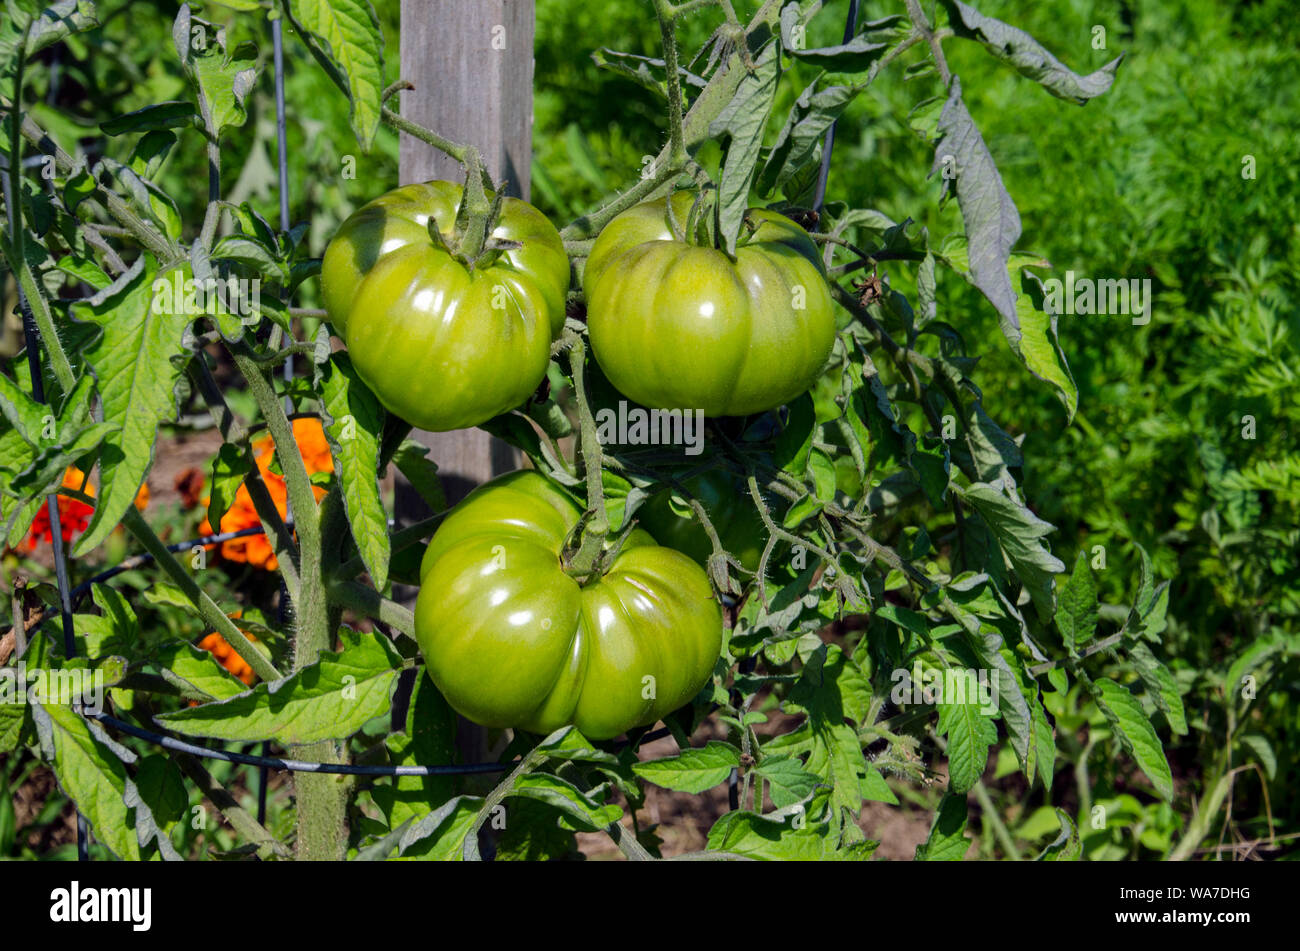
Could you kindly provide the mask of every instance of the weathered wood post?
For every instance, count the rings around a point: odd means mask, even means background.
[[[452,140],[477,146],[489,173],[497,182],[505,180],[509,195],[528,199],[531,150],[534,14],[534,0],[401,0],[401,77],[416,88],[401,93],[401,114]],[[511,447],[478,429],[435,434],[418,431],[413,436],[431,448],[430,457],[437,463],[448,500],[452,504],[481,482],[518,466],[517,454]],[[453,159],[403,133],[400,144],[400,177],[403,184],[434,179],[463,180],[465,174]],[[398,480],[397,513],[400,522],[415,519],[425,510],[416,493]]]
[[[506,183],[507,194],[527,199],[530,185],[534,20],[534,0],[401,0],[400,77],[415,87],[400,94],[402,115],[452,140],[477,146],[492,180]],[[481,482],[518,467],[518,456],[512,447],[476,428],[442,433],[414,432],[412,436],[430,448],[430,458],[436,462],[447,501],[453,505]],[[463,181],[464,173],[456,161],[418,140],[402,133],[400,141],[400,179],[402,184],[438,179]],[[422,499],[400,476],[396,485],[396,516],[400,525],[415,521],[429,512]],[[461,755],[472,762],[483,759],[487,754],[485,731],[461,719],[458,740]]]

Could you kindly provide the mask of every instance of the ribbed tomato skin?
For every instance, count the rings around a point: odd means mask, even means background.
[[[543,735],[570,723],[590,739],[608,739],[638,725],[648,725],[690,701],[709,680],[722,647],[722,616],[704,571],[684,554],[658,545],[646,532],[634,531],[605,575],[584,587],[561,569],[560,551],[581,513],[573,499],[539,473],[528,471],[504,475],[476,489],[447,516],[423,556],[415,633],[430,676],[451,705],[469,719],[490,727],[515,727]]]

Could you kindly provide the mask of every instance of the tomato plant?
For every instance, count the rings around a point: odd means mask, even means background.
[[[279,3],[299,75],[318,63],[335,125],[352,127],[367,175],[337,177],[361,207],[341,221],[268,222],[257,177],[268,60],[255,46],[262,19],[233,8],[198,16],[183,3],[169,32],[175,55],[128,73],[156,77],[148,101],[96,118],[102,141],[62,115],[51,70],[34,71],[57,48],[89,83],[126,27],[85,0],[40,10],[13,3],[0,48],[7,125],[4,259],[22,305],[23,347],[0,375],[0,526],[11,605],[0,665],[55,671],[96,688],[0,705],[0,749],[22,763],[0,779],[26,782],[38,762],[92,829],[99,855],[130,859],[254,856],[269,859],[560,857],[578,851],[577,832],[606,832],[610,849],[637,860],[685,849],[646,820],[686,796],[708,813],[697,850],[704,858],[865,859],[876,853],[872,808],[921,814],[916,858],[1117,856],[1125,831],[1093,828],[1087,757],[1104,747],[1127,787],[1103,802],[1144,827],[1140,848],[1183,858],[1199,847],[1221,802],[1187,810],[1164,741],[1208,726],[1207,685],[1176,678],[1163,662],[1171,592],[1135,536],[1119,572],[1100,550],[1058,559],[1050,525],[1023,490],[1034,442],[1017,420],[995,421],[984,396],[995,360],[1076,416],[1079,400],[1038,256],[1021,247],[1021,217],[962,88],[945,52],[1011,66],[1068,106],[1106,94],[1121,59],[1080,76],[1028,34],[959,3],[903,3],[895,14],[840,29],[820,3],[765,0],[743,22],[727,0],[653,1],[658,57],[600,49],[595,61],[626,87],[662,147],[599,187],[602,200],[564,223],[511,196],[474,144],[451,141],[387,104],[404,83],[383,68],[384,39],[365,3]],[[835,175],[832,128],[858,129],[867,92],[895,79],[906,104],[880,117],[923,152],[930,190],[899,201],[940,204],[927,227],[891,217]],[[482,427],[528,460],[449,508],[438,464],[411,431]],[[1236,658],[1214,688],[1229,697],[1245,677],[1286,682],[1294,644],[1280,627]],[[464,179],[391,186],[397,132],[458,162]],[[221,787],[260,784],[258,769],[292,772],[257,819]],[[398,523],[392,479],[423,495],[429,517]],[[201,431],[205,462],[164,481],[158,474]],[[539,164],[535,182],[554,208],[584,205]],[[1002,781],[1034,809],[1001,814],[987,788]],[[570,144],[590,188],[604,175],[578,136]],[[219,831],[185,817],[202,800],[230,822]],[[209,172],[206,204],[180,192],[198,167]],[[481,743],[469,750],[458,716],[482,726]],[[182,497],[175,508],[157,504],[168,480]],[[1277,575],[1295,540],[1278,536]],[[1235,737],[1247,706],[1224,713]]]

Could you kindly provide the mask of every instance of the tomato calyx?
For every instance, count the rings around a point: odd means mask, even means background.
[[[609,571],[635,527],[635,521],[630,522],[612,540],[605,528],[607,522],[604,518],[596,520],[594,511],[589,510],[582,515],[566,539],[560,555],[562,569],[585,587],[600,579]]]
[[[430,236],[436,246],[446,251],[470,271],[491,266],[505,251],[522,249],[522,242],[494,238],[493,233],[501,214],[506,195],[504,185],[495,188],[484,170],[478,151],[470,146],[466,156],[466,178],[451,240],[440,232],[431,219],[429,226]]]
[[[598,566],[606,535],[607,521],[602,518],[598,524],[593,524],[596,514],[595,510],[588,510],[581,515],[567,537],[560,553],[560,562],[564,572],[577,580],[580,586],[585,586],[600,577],[603,572]]]
[[[717,191],[711,186],[706,186],[695,193],[684,220],[679,218],[671,197],[665,204],[665,220],[674,239],[699,247],[724,250],[719,246],[717,228]]]

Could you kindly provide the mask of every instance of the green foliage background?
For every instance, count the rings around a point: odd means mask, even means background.
[[[1041,277],[1151,278],[1154,294],[1151,323],[1142,327],[1121,316],[1061,316],[1058,333],[1079,390],[1079,412],[1072,425],[1049,388],[1025,373],[1005,346],[985,356],[979,372],[988,413],[1025,442],[1025,491],[1032,510],[1059,528],[1051,544],[1063,562],[1104,545],[1107,569],[1096,573],[1102,599],[1122,599],[1136,571],[1135,541],[1151,552],[1157,576],[1173,578],[1164,649],[1183,690],[1192,732],[1168,757],[1196,792],[1221,761],[1226,712],[1223,682],[1229,665],[1257,642],[1285,644],[1270,704],[1257,706],[1231,762],[1256,762],[1268,776],[1277,834],[1296,831],[1300,813],[1286,792],[1300,779],[1300,721],[1295,677],[1300,613],[1300,277],[1300,169],[1294,160],[1294,104],[1300,100],[1300,24],[1288,2],[1062,2],[1026,4],[985,0],[978,9],[1028,31],[1079,73],[1089,73],[1124,51],[1127,57],[1110,92],[1081,108],[1068,107],[1000,65],[973,43],[946,42],[950,65],[1023,219],[1019,248],[1040,253],[1054,266]],[[598,197],[659,146],[659,117],[647,93],[593,64],[578,37],[608,37],[613,48],[655,56],[658,31],[637,9],[539,0],[534,201],[559,216],[578,209],[554,195]],[[907,113],[918,94],[889,72],[852,103],[839,127],[827,195],[945,234],[961,229],[955,202],[938,208],[939,178],[925,178],[933,150],[908,126]],[[1090,765],[1096,798],[1145,826],[1137,841],[1084,832],[1087,854],[1103,858],[1164,852],[1172,827],[1167,808],[1119,795],[1115,764],[1101,756]],[[948,276],[939,285],[939,314],[971,339],[997,340],[996,314],[975,289]],[[1243,835],[1269,835],[1259,781],[1238,781],[1234,814],[1247,817]],[[1043,810],[1027,815],[1022,832],[1056,833],[1055,820]],[[907,265],[881,265],[901,290],[915,300]],[[894,13],[893,5],[865,3],[862,20]],[[833,35],[840,3],[813,24]],[[776,111],[800,91],[786,82]],[[1244,416],[1255,419],[1254,439],[1242,438]],[[1105,27],[1105,49],[1092,48],[1096,26]],[[1244,157],[1253,156],[1255,178],[1242,177]],[[808,44],[836,42],[837,35],[809,36]]]

